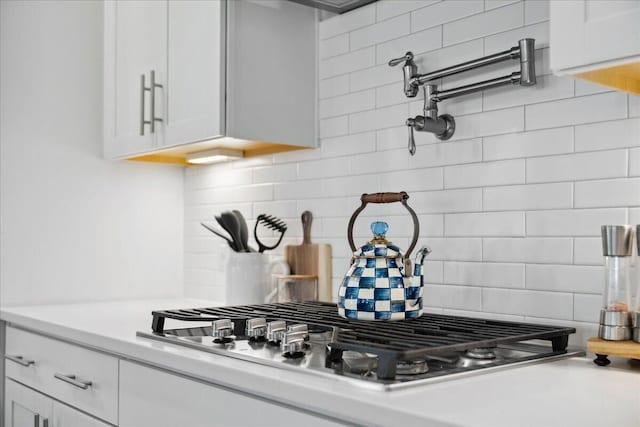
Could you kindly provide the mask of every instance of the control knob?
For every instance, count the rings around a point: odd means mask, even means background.
[[[267,340],[271,343],[280,343],[286,331],[286,321],[273,321],[267,323],[267,331],[266,336]]]
[[[214,338],[214,342],[219,343],[229,342],[234,339],[230,337],[233,335],[234,327],[233,321],[232,323],[230,319],[221,319],[213,321],[212,326],[212,335]]]
[[[253,318],[246,321],[245,335],[250,338],[256,339],[265,338],[267,334],[267,323],[265,318]]]

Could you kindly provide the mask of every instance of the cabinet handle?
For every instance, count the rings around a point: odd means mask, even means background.
[[[30,360],[24,359],[24,357],[23,356],[19,356],[5,355],[5,359],[12,361],[21,365],[25,367],[29,367],[30,365],[35,364],[35,360]]]
[[[86,390],[92,385],[92,381],[82,381],[75,376],[77,375],[68,375],[59,373],[55,373],[54,376],[55,378],[63,381],[82,389]]]
[[[140,136],[144,136],[145,125],[153,123],[150,121],[145,121],[145,92],[151,89],[145,86],[145,75],[143,74],[141,75],[140,92]]]
[[[151,112],[150,121],[151,133],[155,133],[155,122],[163,122],[162,118],[155,117],[155,92],[156,88],[160,88],[164,87],[160,84],[156,83],[155,76],[155,71],[151,70],[150,74],[151,78],[150,90],[151,106]]]
[[[40,415],[37,413],[35,413],[34,416],[34,427],[40,427]]]

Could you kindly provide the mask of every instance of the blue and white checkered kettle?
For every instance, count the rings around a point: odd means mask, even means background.
[[[413,268],[410,255],[416,245],[419,234],[419,222],[414,210],[406,204],[409,196],[405,191],[398,193],[385,193],[363,194],[361,198],[361,206],[352,214],[348,227],[348,241],[353,252],[352,263],[339,288],[338,312],[340,316],[350,319],[365,320],[400,320],[417,318],[422,314],[424,282],[423,277],[423,260],[430,250],[426,245],[418,251]],[[392,203],[399,202],[410,212],[414,226],[413,239],[406,254],[386,239],[388,225],[384,222],[375,222],[370,225],[374,235],[373,239],[356,250],[353,240],[353,228],[356,218],[368,203]]]

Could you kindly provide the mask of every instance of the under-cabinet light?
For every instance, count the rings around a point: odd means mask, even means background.
[[[214,149],[187,154],[186,159],[187,163],[194,164],[208,164],[226,161],[243,157],[243,150],[238,150],[222,148],[216,148]]]

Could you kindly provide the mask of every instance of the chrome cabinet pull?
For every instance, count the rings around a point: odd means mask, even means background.
[[[145,92],[151,89],[145,86],[145,75],[143,74],[141,75],[140,92],[140,136],[144,136],[145,124],[151,124],[151,121],[145,121]]]
[[[150,125],[151,129],[151,133],[155,133],[155,122],[163,122],[162,118],[156,117],[155,112],[155,92],[156,88],[160,88],[164,87],[160,84],[156,83],[155,76],[155,71],[151,70],[150,74],[151,78],[151,82],[149,90],[150,90],[151,106]]]
[[[54,376],[55,378],[63,381],[82,389],[86,390],[92,385],[92,381],[83,381],[79,379],[76,375],[68,375],[59,373],[55,373]]]
[[[35,413],[34,416],[34,427],[40,427],[40,415],[37,413]]]
[[[12,361],[21,365],[25,367],[29,367],[31,365],[35,364],[35,360],[28,360],[23,357],[24,356],[19,356],[5,355],[4,357],[8,360]]]

